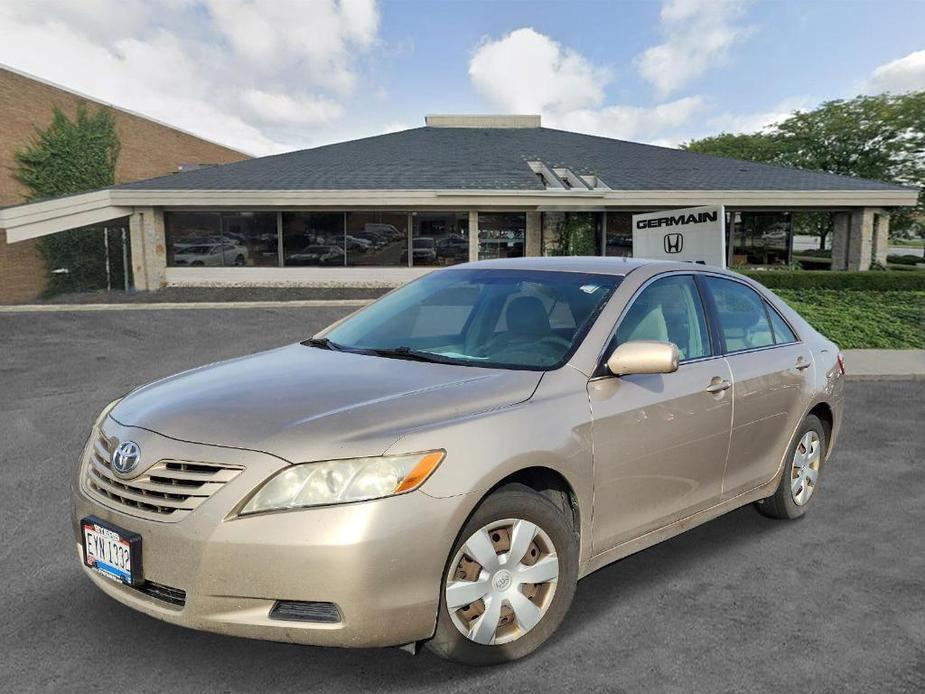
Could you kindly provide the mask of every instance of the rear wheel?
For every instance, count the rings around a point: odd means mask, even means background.
[[[806,511],[811,500],[815,495],[826,450],[826,431],[822,423],[817,417],[810,415],[804,421],[791,448],[779,485],[774,495],[760,502],[757,507],[766,516],[782,519],[793,519],[801,517]]]
[[[544,496],[523,485],[514,484],[503,487],[483,501],[464,528],[453,548],[445,574],[435,636],[426,644],[429,649],[442,657],[466,664],[482,665],[506,662],[526,656],[544,643],[560,624],[573,598],[577,577],[577,536],[572,526],[571,515]]]

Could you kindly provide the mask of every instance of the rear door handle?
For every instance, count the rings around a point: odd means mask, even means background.
[[[798,370],[803,370],[807,368],[811,365],[811,362],[802,357],[799,357],[794,367]]]
[[[706,389],[707,392],[714,394],[719,393],[726,390],[730,388],[732,384],[726,380],[720,380],[717,382],[711,383]]]

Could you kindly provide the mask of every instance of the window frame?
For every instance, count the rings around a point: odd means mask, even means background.
[[[762,297],[764,301],[766,310],[767,311],[772,334],[775,342],[775,346],[783,346],[795,344],[802,342],[800,335],[793,327],[790,321],[787,320],[779,310],[770,303],[766,298]],[[786,342],[778,342],[773,320],[771,320],[771,312],[773,312],[790,331],[795,340]]]
[[[698,275],[703,274],[696,271],[681,270],[661,273],[649,278],[635,291],[621,311],[604,343],[604,347],[598,358],[598,364],[592,375],[592,379],[604,377],[611,377],[616,378],[606,367],[606,362],[615,347],[614,343],[617,332],[629,311],[644,291],[657,281],[678,276],[691,276],[700,301],[708,334],[711,355],[680,360],[679,367],[688,364],[703,362],[724,357],[722,350],[718,349],[717,344],[716,327],[712,319],[710,308],[705,297],[703,288],[698,280]]]
[[[701,271],[694,274],[697,282],[702,288],[701,292],[707,302],[713,328],[719,344],[721,356],[727,356],[751,353],[803,343],[802,338],[789,321],[784,318],[782,314],[773,307],[761,290],[742,280],[728,275],[718,273]],[[764,308],[765,315],[772,338],[772,344],[768,345],[732,351],[726,349],[725,338],[719,318],[719,312],[711,292],[706,282],[707,276],[739,284],[756,294]],[[791,330],[796,338],[795,342],[777,343],[769,311],[774,310]]]

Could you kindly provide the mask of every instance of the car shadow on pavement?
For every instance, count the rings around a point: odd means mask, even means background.
[[[498,668],[469,668],[442,661],[426,651],[414,657],[397,649],[344,649],[308,647],[248,640],[187,630],[141,615],[104,596],[82,577],[69,572],[68,584],[42,602],[32,624],[45,624],[63,617],[66,622],[53,630],[69,632],[63,640],[96,644],[97,652],[107,653],[106,668],[125,671],[135,688],[147,691],[294,691],[308,688],[353,691],[370,688],[405,691],[438,687],[446,691],[469,689],[474,685],[490,689]],[[659,597],[683,584],[685,575],[692,566],[711,561],[722,568],[726,555],[736,554],[740,545],[760,544],[764,534],[783,531],[785,525],[759,516],[753,509],[746,507],[602,569],[580,581],[572,609],[558,632],[535,657],[502,667],[509,674],[543,689],[537,664],[567,660],[602,628],[608,628],[608,639],[620,638],[620,631],[613,632],[612,622],[622,620],[621,610],[629,609],[628,616],[659,608]],[[75,682],[92,676],[95,668],[91,662],[67,658],[64,675]],[[69,609],[74,600],[83,606],[79,612]]]

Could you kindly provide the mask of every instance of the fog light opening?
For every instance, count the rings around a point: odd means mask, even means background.
[[[338,607],[334,603],[324,602],[294,601],[277,601],[274,605],[269,614],[270,619],[282,621],[295,621],[321,623],[337,623],[342,621]]]

